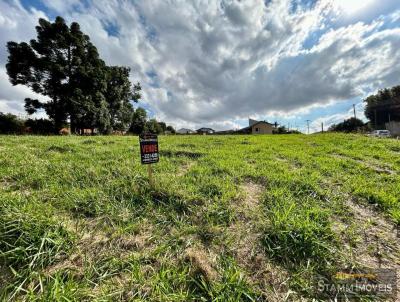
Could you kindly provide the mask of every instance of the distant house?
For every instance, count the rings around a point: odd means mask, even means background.
[[[98,133],[98,129],[96,128],[90,129],[92,128],[88,129],[90,128],[84,128],[80,129],[80,134],[83,135],[94,135]]]
[[[272,134],[274,129],[276,128],[274,124],[269,123],[265,121],[259,121],[251,119],[249,119],[249,126],[241,129],[237,131],[237,133],[252,134]]]
[[[192,134],[196,132],[190,129],[184,128],[182,128],[176,131],[177,134]]]
[[[216,131],[210,128],[203,127],[195,131],[199,134],[214,134],[215,132]]]
[[[59,134],[62,135],[67,135],[71,134],[70,128],[63,128],[59,130]]]

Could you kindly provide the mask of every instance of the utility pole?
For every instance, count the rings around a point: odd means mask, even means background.
[[[321,128],[322,134],[324,131],[324,126],[322,121],[321,123]]]
[[[310,120],[306,120],[307,124],[307,127],[308,131],[307,129],[309,135],[310,131],[309,124]]]
[[[354,118],[356,118],[356,113],[355,104],[353,104],[353,108]]]

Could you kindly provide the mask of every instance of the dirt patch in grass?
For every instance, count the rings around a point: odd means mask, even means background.
[[[83,277],[84,273],[84,267],[83,260],[81,256],[77,254],[73,254],[67,259],[56,264],[46,268],[43,272],[45,276],[51,276],[60,271],[65,271],[65,270],[74,272],[75,277]]]
[[[141,225],[141,229],[133,234],[126,233],[122,234],[106,232],[102,230],[95,224],[87,226],[87,231],[82,235],[77,245],[77,249],[80,253],[93,258],[103,255],[110,254],[110,252],[115,255],[125,256],[129,254],[133,251],[142,251],[145,249],[151,249],[152,241],[152,226],[145,224]]]
[[[262,234],[260,231],[255,231],[244,224],[236,224],[230,228],[230,232],[235,235],[234,243],[235,249],[234,253],[236,261],[245,270],[247,279],[259,289],[263,297],[268,301],[284,301],[289,289],[287,282],[289,279],[289,275],[287,271],[274,265],[265,255],[265,253],[260,243]]]
[[[110,235],[104,232],[97,230],[94,232],[89,232],[84,234],[80,240],[78,246],[80,248],[81,252],[88,255],[93,256],[97,255],[101,253],[103,249],[107,248],[108,244],[110,240]]]
[[[397,270],[397,288],[400,289],[400,250],[399,231],[395,224],[383,217],[370,206],[358,204],[350,198],[345,204],[351,213],[350,224],[342,221],[336,224],[334,231],[340,234],[342,238],[346,241],[345,247],[348,251],[345,253],[351,256],[353,265],[360,266],[360,269],[367,268],[388,268]],[[397,299],[392,301],[398,301]]]
[[[362,164],[368,168],[374,171],[375,172],[382,174],[388,174],[393,175],[391,174],[396,174],[396,172],[388,168],[384,167],[380,167],[375,165],[371,163],[360,161],[356,161]]]
[[[385,268],[400,268],[400,245],[398,233],[398,228],[392,223],[383,217],[369,206],[360,205],[351,200],[346,203],[346,205],[351,211],[353,215],[352,223],[357,227],[354,231],[358,239],[354,254],[358,262],[369,267],[376,268],[380,267]]]
[[[372,170],[377,173],[382,174],[396,174],[396,171],[393,170],[387,167],[381,167],[373,163],[354,158],[340,154],[330,154],[335,158],[346,160],[349,160],[355,162],[367,168]]]
[[[333,231],[341,236],[346,242],[347,248],[353,250],[352,253],[355,262],[373,268],[381,267],[384,268],[400,268],[400,230],[398,226],[387,218],[380,212],[378,207],[368,204],[362,204],[354,197],[342,191],[339,185],[326,184],[331,187],[333,193],[339,195],[343,195],[344,205],[344,209],[343,214],[332,219]]]
[[[31,195],[32,193],[29,187],[22,186],[20,185],[14,180],[6,178],[2,179],[0,179],[0,190],[7,191],[14,195],[18,195],[27,197]]]
[[[279,155],[275,157],[276,160],[280,162],[288,162],[287,158],[284,157],[280,155]]]
[[[116,245],[114,246],[125,254],[128,253],[128,254],[132,251],[138,251],[149,250],[152,248],[153,244],[151,232],[148,229],[146,232],[142,232],[138,234],[133,235],[131,234],[127,234],[120,237],[116,238],[111,242]]]
[[[245,195],[245,196],[241,201],[245,207],[247,207],[248,211],[253,209],[259,205],[259,201],[261,197],[263,191],[263,187],[259,184],[251,182],[249,182],[244,185],[240,188],[244,191]]]
[[[284,301],[288,291],[288,286],[286,283],[289,278],[288,273],[284,270],[271,263],[267,257],[261,244],[263,225],[265,219],[262,214],[263,212],[260,202],[264,188],[262,185],[252,182],[247,182],[241,186],[244,196],[238,200],[235,206],[238,218],[233,225],[229,226],[229,233],[232,237],[235,258],[238,263],[246,272],[246,276],[251,283],[258,287],[263,297],[268,301]]]
[[[260,176],[246,175],[243,177],[243,181],[246,183],[253,183],[261,186],[262,187],[266,187],[268,182],[268,179],[264,176]],[[245,189],[244,190],[245,192]]]
[[[395,224],[378,212],[378,208],[367,204],[360,204],[359,201],[350,195],[342,191],[340,185],[329,183],[326,184],[332,189],[332,193],[338,195],[342,195],[344,201],[342,210],[340,215],[332,218],[332,229],[343,241],[343,246],[342,254],[345,255],[353,270],[354,267],[362,270],[366,268],[388,268],[397,270],[397,288],[400,288],[400,252],[399,229]]]
[[[182,177],[183,176],[193,167],[195,163],[193,162],[190,162],[186,163],[182,166],[181,167],[177,174],[175,174],[179,177]]]
[[[73,271],[75,275],[79,277],[83,276],[84,272],[85,263],[92,262],[105,256],[110,255],[123,259],[127,257],[134,251],[139,252],[148,251],[152,249],[152,228],[149,226],[143,226],[140,232],[133,234],[117,234],[106,232],[101,229],[101,223],[100,219],[83,219],[75,220],[64,215],[61,215],[62,224],[69,230],[75,232],[78,238],[72,254],[53,265],[48,267],[44,271],[44,275],[52,275],[61,270]]]
[[[202,249],[193,247],[185,250],[183,260],[191,264],[192,271],[191,273],[195,276],[202,276],[205,280],[209,282],[214,281],[218,278],[218,274],[215,268],[215,264],[214,257]]]
[[[4,190],[8,190],[12,189],[11,190],[16,186],[16,182],[11,180],[12,179],[2,178],[4,179],[0,179],[0,189]]]
[[[108,243],[109,239],[104,232],[96,231],[94,232],[90,232],[84,233],[78,241],[73,253],[66,258],[53,265],[46,268],[43,272],[46,275],[52,275],[61,270],[74,271],[76,276],[83,277],[85,262],[89,262],[103,254],[105,250],[110,251],[111,247]]]

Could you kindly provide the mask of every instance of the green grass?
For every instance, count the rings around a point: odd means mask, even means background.
[[[364,245],[357,215],[349,204],[374,209],[373,219],[380,219],[394,226],[400,225],[400,142],[392,139],[378,139],[355,135],[326,134],[320,135],[204,136],[163,136],[158,139],[162,158],[154,167],[155,188],[149,188],[146,167],[140,164],[138,137],[64,137],[0,136],[0,300],[57,301],[80,301],[85,300],[108,301],[267,301],[276,300],[320,299],[313,280],[321,275],[327,278],[340,269],[355,266],[367,266],[356,255]],[[287,277],[286,287],[277,287],[274,278],[268,275],[272,271]],[[248,185],[256,186],[260,192],[244,191]],[[373,255],[376,242],[371,238],[372,245],[367,248]],[[246,207],[246,197],[257,201]],[[396,249],[389,257],[398,259],[399,255]],[[241,236],[248,240],[241,243]]]

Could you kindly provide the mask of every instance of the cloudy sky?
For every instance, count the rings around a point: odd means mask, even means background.
[[[400,0],[268,0],[216,1],[128,0],[124,1],[110,0],[0,0],[0,111],[23,114],[23,98],[32,96],[32,92],[24,86],[12,87],[5,72],[7,53],[5,46],[7,41],[27,41],[35,36],[35,26],[39,17],[53,20],[58,14],[69,22],[78,21],[83,31],[88,34],[107,64],[131,66],[131,81],[142,83],[143,95],[139,105],[146,108],[150,114],[177,127],[197,128],[204,125],[220,130],[246,126],[248,117],[279,123],[305,131],[306,120],[310,120],[311,131],[319,130],[322,121],[326,126],[352,116],[352,105],[356,104],[357,116],[364,119],[362,98],[378,89],[400,84]]]

